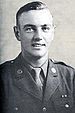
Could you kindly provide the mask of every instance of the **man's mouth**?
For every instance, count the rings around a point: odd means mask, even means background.
[[[33,47],[37,47],[46,46],[45,44],[35,43],[32,44]]]

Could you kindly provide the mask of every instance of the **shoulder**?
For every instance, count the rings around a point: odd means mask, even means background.
[[[1,64],[0,65],[0,70],[4,69],[8,69],[7,70],[12,67],[19,64],[20,61],[21,63],[20,58],[20,53],[17,57],[11,60],[5,62]]]
[[[17,71],[19,69],[23,68],[23,62],[21,58],[21,52],[16,58],[9,61],[7,61],[0,65],[0,77],[4,77],[8,76],[13,75],[13,72],[14,74],[16,70]]]
[[[53,59],[50,59],[50,60],[55,67],[57,68],[58,72],[63,73],[65,75],[75,75],[75,70],[72,66],[68,65],[65,63],[61,61],[57,61]]]
[[[3,76],[5,74],[11,73],[12,68],[16,68],[15,67],[17,60],[17,56],[16,58],[5,62],[1,64],[0,65],[0,74]],[[18,63],[17,62],[17,64],[18,64]]]
[[[12,65],[11,67],[12,63],[12,59],[11,61],[7,61],[0,65],[0,81],[6,79],[6,81],[11,73],[11,69]]]
[[[8,70],[9,67],[10,69],[11,61],[7,61],[2,64],[0,64],[0,71],[1,71],[4,70],[2,71]]]
[[[57,61],[53,59],[49,59],[51,60],[52,63],[53,61],[53,64],[57,65],[57,66],[66,68],[73,69],[75,69],[73,67],[69,65],[64,62],[60,61]]]

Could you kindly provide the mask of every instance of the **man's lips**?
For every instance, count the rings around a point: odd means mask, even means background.
[[[32,45],[33,47],[37,47],[46,46],[45,44],[37,43],[33,43]]]

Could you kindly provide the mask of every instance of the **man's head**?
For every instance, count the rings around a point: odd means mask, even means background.
[[[19,9],[16,15],[16,26],[14,28],[15,34],[18,40],[21,41],[21,46],[22,52],[24,56],[26,55],[30,56],[29,55],[33,57],[37,57],[40,58],[46,55],[47,53],[48,55],[48,49],[51,41],[52,41],[54,34],[53,20],[52,16],[49,11],[49,10],[45,4],[41,2],[37,1],[38,2],[32,2],[25,5]]]

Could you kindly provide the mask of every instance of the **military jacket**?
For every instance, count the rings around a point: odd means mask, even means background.
[[[72,67],[68,66],[62,62],[57,62],[50,59],[49,60],[49,65],[47,78],[45,87],[44,96],[42,96],[42,93],[36,85],[33,79],[27,69],[24,65],[25,62],[22,61],[21,56],[20,54],[16,59],[3,63],[0,67],[0,105],[0,113],[75,113],[75,71]]]

